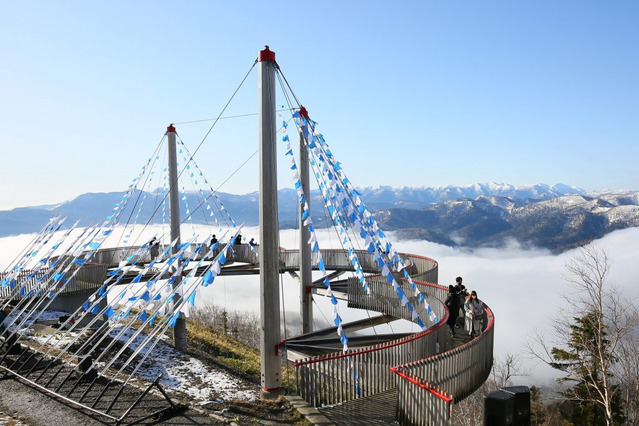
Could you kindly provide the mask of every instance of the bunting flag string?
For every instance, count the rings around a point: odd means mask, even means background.
[[[1,280],[0,285],[2,287],[10,286],[12,289],[15,285],[16,279],[22,271],[26,269],[42,248],[45,247],[51,237],[62,225],[66,219],[66,218],[57,217],[50,219],[41,232],[38,234],[33,243],[24,250],[24,255],[15,261],[14,266],[9,268],[6,276]]]
[[[293,172],[293,179],[297,191],[299,203],[303,213],[302,216],[305,225],[309,231],[310,237],[308,243],[311,247],[312,253],[316,253],[318,260],[318,268],[323,279],[323,282],[326,288],[326,296],[330,297],[333,308],[333,319],[334,323],[337,328],[337,333],[343,346],[343,352],[348,352],[348,338],[343,329],[341,316],[339,315],[338,302],[332,291],[328,275],[315,231],[310,214],[310,209],[302,189],[298,170],[290,144],[289,138],[286,132],[286,122],[284,122],[282,140],[287,143],[287,148],[286,155],[291,155],[291,169]]]
[[[197,189],[202,200],[201,203],[205,205],[206,213],[207,211],[209,216],[213,219],[220,232],[222,232],[222,228],[215,213],[210,204],[207,197],[203,190],[201,182],[208,184],[208,180],[205,178],[203,173],[195,161],[186,157],[186,153],[183,157],[183,161],[187,164],[187,169],[189,169],[189,173],[193,186]],[[182,140],[178,137],[178,142],[180,145],[180,153],[187,152],[188,154],[188,150]],[[193,164],[195,171],[190,171],[190,164]]]
[[[148,325],[158,317],[165,318],[173,314],[170,304],[181,290],[181,286],[173,287],[170,279],[163,284],[156,280],[151,286],[141,289],[141,294],[137,294],[134,298],[133,303],[139,303],[139,310],[147,312],[145,321],[132,334],[125,336],[129,331],[135,320],[142,315],[137,315],[129,319],[128,323],[124,326],[114,335],[111,333],[112,340],[103,351],[95,360],[94,363],[98,363],[102,360],[106,353],[116,342],[120,341],[124,343],[123,347],[106,365],[101,375],[105,373],[112,363],[119,357],[144,329]],[[112,316],[106,315],[109,321],[109,328],[114,331],[121,321],[127,318],[132,306],[128,304],[117,316],[114,311]],[[173,255],[176,259],[184,257],[184,250],[190,246],[191,242],[177,246],[180,250]],[[171,279],[181,276],[182,268],[181,266],[174,269],[171,275]],[[188,259],[189,261],[196,257],[198,252],[194,251]],[[149,317],[149,311],[152,315]]]
[[[162,207],[162,235],[166,235],[166,230],[165,226],[167,222],[167,201],[169,189],[168,188],[168,167],[164,167],[162,173],[162,187],[161,191]]]
[[[49,279],[43,281],[42,288],[47,290],[47,297],[41,298],[23,298],[13,310],[16,313],[6,326],[7,328],[12,330],[9,338],[19,332],[28,320],[35,321],[41,316],[50,305],[58,294],[65,290],[69,282],[73,279],[80,269],[76,267],[72,270],[75,261],[79,259],[85,252],[88,259],[94,251],[83,252],[81,248],[87,245],[86,241],[95,238],[96,231],[84,232],[87,236],[82,239],[78,237],[79,240],[75,247],[71,246],[67,251],[73,251],[71,255],[61,256],[62,260],[51,274]]]
[[[159,341],[159,337],[154,337],[151,332],[148,339],[139,346],[135,352],[125,363],[116,374],[116,378],[132,360],[139,353],[143,350],[145,351],[140,361],[125,382],[125,384],[134,376],[138,369],[145,361]],[[222,252],[218,256],[221,262],[225,261],[226,255],[229,249],[231,249],[234,243],[235,239],[239,233],[239,228],[238,230]],[[176,319],[177,319],[178,315],[174,314],[169,321],[165,322],[163,328],[155,333],[157,336],[161,336],[165,332],[167,328],[173,326]],[[190,296],[185,299],[183,303],[191,303],[195,296]],[[152,344],[146,344],[150,342]]]
[[[393,287],[396,292],[402,307],[406,307],[411,313],[411,318],[423,329],[427,328],[392,273],[403,271],[404,277],[409,283],[420,304],[424,303],[425,311],[431,313],[429,319],[435,323],[439,321],[418,288],[410,277],[400,256],[388,241],[371,214],[346,176],[340,163],[336,162],[322,135],[316,129],[316,123],[300,116],[296,111],[294,118],[297,126],[304,135],[311,165],[319,182],[319,187],[334,224],[338,228],[340,233],[344,233],[347,229],[345,225],[345,216],[355,232],[361,237],[368,252],[374,255],[379,265],[382,269],[382,274]],[[348,243],[348,239],[344,238],[343,242]]]
[[[77,248],[73,246],[87,233],[87,228],[83,232],[78,235],[73,243],[54,260],[49,262],[49,267],[43,271],[30,274],[17,285],[19,283],[12,284],[11,291],[4,304],[3,309],[9,306],[10,301],[18,295],[23,296],[14,309],[18,309],[25,304],[30,302],[27,297],[31,293],[40,293],[45,290],[49,290],[50,283],[51,278],[56,278],[55,284],[61,279],[61,273],[65,265],[71,260],[68,256]],[[47,262],[60,247],[65,236],[64,236],[38,261],[37,268]],[[35,283],[31,281],[30,277],[35,278]],[[64,234],[68,235],[70,232]]]
[[[200,177],[210,192],[208,197],[205,198],[205,202],[206,201],[213,197],[214,203],[218,205],[219,211],[224,213],[225,218],[229,221],[234,229],[237,228],[237,225],[226,208],[217,194],[217,190],[213,189],[209,182],[204,175],[198,165],[195,161],[192,155],[189,151],[185,144],[180,140],[182,148],[185,150],[188,156],[188,162],[193,164],[198,172]],[[207,209],[213,217],[213,210],[207,208]],[[222,228],[220,224],[219,232],[222,232]],[[220,223],[215,218],[216,224]]]
[[[200,285],[204,286],[205,280],[210,284],[219,272],[208,274],[212,271],[214,264],[218,268],[226,262],[228,251],[233,247],[235,239],[240,232],[241,226],[219,254],[213,259],[204,275],[196,279],[191,279],[195,276],[195,272],[186,276],[184,281],[185,285],[181,290],[183,295],[187,295],[187,297],[179,297],[177,302],[162,317],[155,329],[146,336],[137,346],[137,348],[127,361],[125,361],[120,369],[114,377],[117,377],[132,360],[146,347],[154,347],[159,337],[167,329],[174,326],[176,321],[185,309],[186,305],[195,303],[195,295],[197,290]],[[138,328],[126,341],[130,342],[138,336],[146,324],[155,320],[162,307],[168,308],[168,306],[161,305],[157,307],[150,317],[148,313],[144,316],[146,319],[142,327]],[[118,358],[126,347],[126,344],[119,352],[103,369],[102,374],[107,371],[114,360]],[[205,257],[209,258],[215,249],[211,247]],[[150,351],[149,349],[146,353],[140,363],[144,362]],[[164,305],[173,300],[171,296],[165,300]],[[198,270],[196,266],[193,271]],[[134,371],[130,376],[136,373]],[[202,261],[197,265],[201,265]]]
[[[357,255],[354,244],[349,235],[346,215],[342,212],[345,205],[342,201],[344,196],[340,187],[333,184],[331,174],[327,172],[326,166],[321,167],[322,171],[315,160],[313,153],[309,151],[307,146],[309,153],[309,161],[319,183],[319,187],[323,197],[325,206],[328,210],[333,223],[341,237],[340,242],[342,246],[348,253],[358,280],[364,289],[366,293],[370,294],[370,290]],[[309,127],[304,125],[300,125],[300,121],[295,122],[301,130],[305,140],[311,140],[310,146],[315,146],[312,138],[310,138]]]
[[[60,332],[68,333],[73,332],[87,314],[95,315],[83,328],[89,330],[103,315],[110,319],[114,315],[121,301],[130,289],[122,286],[117,295],[117,285],[129,269],[126,265],[135,265],[151,248],[151,239],[125,260],[119,264],[117,273],[109,275],[101,287],[97,290],[73,313],[69,317],[41,346],[46,346],[55,335]],[[150,282],[156,282],[166,274],[172,262],[167,261],[152,278]],[[102,336],[96,347],[107,337],[108,333],[101,333],[111,324],[108,320],[95,332],[95,336]],[[52,360],[55,361],[81,337],[82,333],[79,334],[68,342],[61,353]],[[176,244],[179,238],[175,238],[164,252],[158,255],[157,260],[165,258]],[[90,337],[81,347],[76,350],[73,356],[83,353],[82,351],[91,344],[93,337]],[[176,259],[184,254],[184,246],[171,257]],[[146,290],[140,288],[133,291],[134,298]],[[49,354],[58,344],[57,340],[45,355]],[[111,302],[105,304],[110,298]],[[102,309],[99,304],[103,304]]]

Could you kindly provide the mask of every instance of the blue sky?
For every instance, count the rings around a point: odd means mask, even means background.
[[[60,202],[86,192],[123,191],[155,149],[169,123],[216,117],[266,43],[277,53],[277,61],[299,99],[306,106],[355,185],[436,186],[496,181],[518,185],[559,182],[591,189],[639,189],[639,49],[639,2],[542,1],[528,2],[499,1],[323,2],[134,1],[91,2],[69,1],[3,2],[0,20],[2,47],[0,122],[3,166],[0,170],[0,209]],[[256,117],[220,121],[195,158],[216,188],[257,149]],[[254,69],[225,115],[256,113],[257,75]],[[255,156],[219,190],[244,194],[258,189]],[[211,123],[176,125],[180,136],[192,150],[200,143]],[[280,187],[289,185],[288,171],[280,167]]]

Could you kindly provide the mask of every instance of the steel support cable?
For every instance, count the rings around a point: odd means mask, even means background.
[[[210,198],[214,196],[214,194],[218,192],[221,187],[227,182],[238,172],[260,151],[256,150],[239,166],[214,190],[196,207],[193,209],[192,213],[194,213],[204,205]],[[181,222],[181,224],[186,223],[186,219]],[[228,227],[228,223],[227,224]]]
[[[276,71],[284,80],[288,89],[295,100],[299,108],[300,106],[301,108],[301,104],[298,99],[280,68],[278,64],[276,62]]]
[[[83,332],[87,330],[110,308],[125,310],[118,307],[119,302],[130,288],[124,286],[120,293],[113,295],[113,301],[109,303],[97,313],[91,321],[81,329],[77,336],[69,343],[65,349],[49,362],[50,365],[61,357],[65,352],[69,352],[75,343],[81,336]],[[83,355],[90,355],[94,349],[100,348],[106,351],[111,347],[101,348],[100,345],[109,334],[103,332],[112,330],[116,327],[111,327],[109,321],[105,321],[80,347],[76,349],[71,358],[75,357],[82,353],[86,347],[91,347],[91,350]],[[153,275],[150,281],[157,281],[161,279],[169,269],[170,264],[165,264],[158,272]],[[97,296],[98,290],[91,296],[96,295],[96,297],[87,310],[89,312],[99,305],[101,299],[109,297],[106,293],[102,296]],[[150,247],[145,248],[140,248],[134,255],[136,259],[132,259],[131,267],[138,263],[137,258],[149,251]],[[147,290],[147,287],[142,287],[133,292],[133,296],[137,296],[138,301],[141,296],[140,294]],[[110,287],[113,288],[126,274],[122,270],[122,274],[117,277]],[[60,366],[57,373],[50,379],[48,385],[62,369],[68,365],[71,360],[67,360],[67,362]],[[130,313],[132,309],[130,307],[124,316],[115,318],[116,324],[121,320],[125,319]],[[84,308],[81,306],[71,315],[67,322],[78,314]],[[123,328],[129,328],[136,318],[135,314],[129,321],[129,324]],[[184,248],[170,258],[177,258],[184,252]],[[79,323],[75,323],[69,328],[68,332],[72,332]],[[165,252],[166,254],[177,242],[173,241]],[[77,368],[77,365],[63,381],[63,384]],[[65,328],[66,322],[58,328],[58,331]],[[48,355],[53,348],[50,348],[44,356]],[[103,284],[105,285],[114,277],[111,277]],[[156,259],[165,254],[162,252]],[[42,374],[35,380],[39,380],[43,374]],[[154,293],[154,298],[158,293]],[[96,343],[93,341],[99,339]]]
[[[256,59],[227,102],[216,119],[207,132],[193,153],[190,160],[184,166],[178,173],[176,180],[179,180],[183,173],[186,169],[186,167],[197,153],[216,125],[221,118],[224,112],[229,106],[257,63],[257,59]],[[154,210],[146,224],[144,226],[141,232],[143,232],[148,226],[159,209],[159,206],[154,209]],[[169,182],[169,188],[174,185],[177,185],[177,182]],[[168,193],[164,195],[163,200],[167,198]],[[167,133],[165,133],[162,140],[163,140]]]
[[[117,243],[116,246],[119,246],[121,240],[123,235],[131,220],[133,214],[141,196],[144,188],[149,178],[149,174],[147,169],[145,168],[136,180],[133,189],[137,189],[139,183],[142,176],[146,175],[142,189],[138,192],[135,203],[132,207],[123,230]],[[153,167],[154,167],[158,154],[166,136],[165,133],[161,138],[156,147],[152,155],[147,162],[147,167],[151,162],[153,160]],[[129,200],[127,200],[126,205],[129,206]],[[124,210],[124,206],[122,206],[122,210]],[[148,168],[150,171],[151,167]]]
[[[216,195],[223,186],[237,173],[259,152],[259,149],[255,151],[239,166],[221,183],[214,189],[210,186],[211,192],[198,206],[193,209],[192,213],[196,212],[199,209],[212,197],[216,196]],[[196,154],[193,154],[190,161],[194,162],[193,157]],[[287,121],[288,124],[292,119],[292,118]],[[186,223],[184,219],[181,224]],[[226,212],[231,220],[230,215]],[[281,126],[278,131],[282,129]]]
[[[201,147],[204,142],[208,137],[217,123],[221,118],[223,114],[226,110],[248,77],[255,66],[259,61],[256,59],[232,95],[223,108],[220,113],[203,138],[193,153],[193,156],[195,156]],[[178,177],[180,176],[185,169],[186,165],[179,174]]]
[[[16,334],[20,335],[21,327],[30,319],[35,322],[41,316],[54,300],[57,295],[64,291],[67,285],[80,269],[78,267],[69,278],[65,279],[64,283],[55,293],[53,297],[43,297],[39,299],[30,299],[26,298],[20,301],[14,310],[19,309],[18,313],[10,323],[6,325],[8,331],[10,331],[9,327],[14,326],[14,330],[5,339],[0,346],[2,347]],[[66,274],[78,256],[72,259],[70,257],[62,262],[62,264],[56,269],[57,273],[61,273]],[[75,244],[82,239],[78,246],[79,247],[83,246],[87,238],[92,239],[100,229],[96,227],[85,237],[86,230],[77,238]],[[31,318],[39,307],[48,300],[46,304],[34,318]],[[9,353],[8,350],[0,360],[0,365],[5,359]],[[22,302],[25,302],[23,308],[18,308]],[[30,309],[29,313],[25,315],[25,312]],[[47,291],[51,292],[50,287]],[[18,322],[17,326],[14,325]],[[21,356],[25,354],[23,352]]]
[[[324,314],[321,308],[315,299],[313,297],[313,302],[324,319],[330,327],[333,322],[328,320],[326,316]]]
[[[190,175],[191,179],[191,183],[193,186],[194,190],[200,197],[204,198],[204,191],[199,187],[197,183],[198,179],[195,177],[193,171]],[[191,156],[184,143],[178,135],[178,141],[181,146],[180,150],[183,154],[184,161],[187,161],[187,155]],[[207,228],[210,227],[209,220],[205,213],[207,213],[202,209],[202,217]],[[192,162],[196,169],[199,173],[201,178],[206,179],[197,164],[193,159]],[[195,212],[195,210],[191,214],[190,210],[189,213],[192,217]],[[214,217],[215,221],[219,225],[216,217]],[[193,224],[192,220],[191,222],[192,226]],[[186,196],[186,190],[185,193]]]
[[[194,208],[193,213],[202,207],[204,203],[208,202],[209,198],[218,192],[219,188],[225,183],[236,173],[258,152],[257,150],[238,168],[218,187],[218,189],[214,190],[204,175],[201,169],[186,146],[178,134],[178,138],[180,141],[191,161],[204,179],[204,183],[207,184],[211,192],[208,197],[204,197],[203,201],[196,207]],[[226,210],[220,207],[220,205],[223,206],[220,199],[218,206],[217,197],[215,195],[213,202],[220,211]],[[223,219],[226,226],[230,228],[231,227],[224,216],[221,215]],[[227,215],[232,224],[234,222],[227,210]],[[215,221],[219,224],[216,217]]]
[[[147,348],[146,352],[124,384],[128,383],[129,379],[136,373],[138,368],[142,365],[153,349],[157,344],[165,331],[173,325],[168,321],[158,321],[154,329],[135,350],[120,368],[116,374],[111,378],[110,382],[114,381],[133,360],[141,351]],[[211,262],[207,269],[208,272],[218,260],[223,252],[225,255],[233,247],[233,242],[241,229],[241,225],[226,246]],[[165,317],[172,318],[175,313],[180,313],[185,306],[189,303],[189,297],[181,297],[179,304]],[[192,294],[201,286],[203,279],[195,277],[195,279],[189,285],[185,293]],[[110,366],[119,355],[125,350],[124,346],[103,369],[103,372],[99,375],[104,375]],[[140,328],[128,339],[127,343],[130,342],[140,334],[142,328]],[[151,320],[152,317],[147,319],[146,324]],[[147,345],[152,342],[150,349]],[[202,259],[199,263],[203,263]],[[175,291],[171,293],[175,294]]]
[[[330,201],[336,209],[339,214],[340,220],[342,222],[342,226],[347,232],[349,231],[354,236],[356,235],[352,230],[352,228],[341,213],[341,211],[335,203],[334,199],[330,199]],[[339,174],[334,173],[335,177],[338,178],[339,183],[352,205],[356,206],[351,192]],[[309,150],[309,152],[315,160],[316,166],[312,166],[315,172],[322,176],[325,173],[320,173],[320,167],[317,161],[317,157],[313,151]],[[334,190],[330,185],[326,185],[327,181],[323,180],[325,187],[334,197],[335,195]],[[318,144],[321,146],[321,150],[326,158],[329,159],[331,158],[326,154],[323,144]],[[311,132],[315,132],[314,124],[308,119]],[[290,99],[286,93],[284,86],[282,89],[288,102],[290,107]],[[294,96],[297,102],[297,98],[288,84],[288,82],[286,82],[292,95]],[[355,242],[357,246],[361,247],[359,239],[355,238]],[[326,209],[323,209],[324,219],[327,220],[326,213]],[[364,226],[368,229],[368,225],[362,221],[361,221]],[[375,335],[378,339],[377,331],[374,328]],[[343,243],[341,240],[340,242],[343,248],[345,248]],[[282,77],[286,81],[285,77],[282,73]],[[281,72],[281,70],[278,74],[278,79]],[[336,227],[335,223],[333,223],[333,227]],[[353,240],[350,240],[351,244],[353,244]],[[306,145],[308,146],[308,141],[306,141]],[[380,253],[384,253],[382,249]],[[386,263],[390,263],[390,259]],[[280,85],[282,81],[280,78]],[[329,162],[326,159],[325,162]],[[317,180],[317,174],[315,176]],[[392,325],[391,328],[392,331]]]
[[[25,258],[27,256],[24,254],[37,244],[39,243],[39,239],[43,237],[47,233],[49,228],[53,226],[60,218],[60,216],[56,216],[50,219],[47,223],[39,232],[35,234],[33,238],[19,253],[14,259],[10,261],[4,272],[10,272],[8,271],[17,265],[13,265],[21,258]]]
[[[256,116],[260,113],[248,113],[246,114],[242,114],[231,116],[220,117],[216,118],[204,119],[188,121],[181,122],[177,122],[171,123],[175,125],[190,124],[204,122],[219,120],[239,118],[247,117],[252,116]],[[276,112],[280,112],[287,111],[287,109],[278,109],[280,110],[276,110]]]

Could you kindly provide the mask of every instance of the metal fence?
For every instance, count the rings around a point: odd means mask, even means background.
[[[433,325],[427,330],[419,332],[411,336],[359,349],[350,350],[345,353],[338,352],[325,355],[305,358],[294,364],[297,390],[301,397],[314,406],[330,405],[375,394],[396,387],[396,379],[389,367],[433,356],[444,348],[447,331],[445,325],[447,314],[442,302],[433,295],[442,291],[441,287],[435,284],[415,281],[440,319],[439,323]],[[402,307],[392,287],[381,276],[368,276],[367,281],[371,292],[367,294],[356,279],[348,279],[348,303],[350,307],[372,310],[400,318],[410,319],[412,314],[406,307]],[[408,259],[411,274],[437,279],[437,263],[431,259],[409,255],[401,255]],[[427,318],[423,305],[413,295],[409,299],[420,315]],[[370,258],[374,265],[373,256],[364,252],[359,261]],[[408,287],[408,283],[397,278],[399,284],[404,288]],[[340,254],[336,252],[332,262],[338,263]],[[347,262],[347,254],[342,251],[343,261]],[[405,294],[413,294],[410,290]]]
[[[17,301],[26,298],[42,296],[44,292],[53,294],[64,285],[67,278],[71,278],[59,295],[64,295],[87,291],[88,290],[95,290],[102,284],[106,277],[107,269],[107,265],[94,263],[86,263],[80,267],[74,264],[61,279],[52,284],[46,277],[54,273],[55,269],[47,267],[41,269],[36,273],[31,270],[24,270],[15,278],[15,282],[13,286],[8,285],[0,288],[0,299],[11,299]],[[0,280],[4,279],[9,273],[3,271],[0,275]]]
[[[404,425],[451,425],[451,405],[459,402],[474,392],[484,383],[490,372],[493,360],[494,316],[491,310],[485,305],[488,324],[483,333],[475,339],[459,347],[445,351],[448,312],[443,303],[448,294],[448,288],[436,284],[438,277],[437,263],[431,259],[412,255],[403,255],[412,278],[440,321],[427,330],[409,337],[344,353],[337,353],[307,358],[295,363],[297,390],[301,397],[314,406],[331,405],[371,395],[397,387],[398,395],[397,421]],[[367,294],[356,279],[348,279],[348,307],[367,309],[410,320],[412,313],[398,303],[395,291],[387,282],[386,278],[376,275],[370,275],[366,278],[372,294]],[[418,303],[414,295],[408,298],[423,320],[428,318],[422,304]],[[406,280],[396,275],[396,280],[407,295],[412,293]]]
[[[322,249],[321,253],[326,269],[331,270],[353,270],[353,265],[348,255],[348,252],[342,249]],[[281,263],[284,270],[299,270],[301,261],[299,250],[280,250],[280,257]],[[363,271],[371,273],[380,271],[375,262],[374,256],[366,251],[360,250],[355,251]],[[311,264],[314,269],[318,269],[319,257],[318,251],[311,254]]]
[[[446,352],[432,356],[426,359],[391,368],[398,377],[398,400],[397,419],[401,425],[447,425],[451,423],[451,404],[458,403],[476,391],[489,376],[493,362],[494,324],[494,316],[491,310],[484,305],[488,321],[487,327],[481,335],[470,342]]]
[[[441,323],[429,330],[417,333],[412,336],[361,349],[351,350],[345,353],[338,353],[306,358],[294,364],[297,393],[313,406],[330,405],[375,394],[396,387],[395,379],[389,369],[391,366],[434,355],[446,336],[445,322]]]

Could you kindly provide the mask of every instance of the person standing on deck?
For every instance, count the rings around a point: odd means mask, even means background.
[[[460,308],[459,305],[459,296],[457,291],[453,285],[449,285],[449,291],[448,296],[445,303],[449,310],[449,316],[446,324],[450,326],[451,333],[454,337],[455,333],[455,327],[459,313]]]
[[[465,303],[466,307],[466,327],[468,332],[471,337],[478,336],[482,332],[483,326],[483,320],[484,312],[483,303],[477,296],[477,292],[473,290],[470,297]]]

